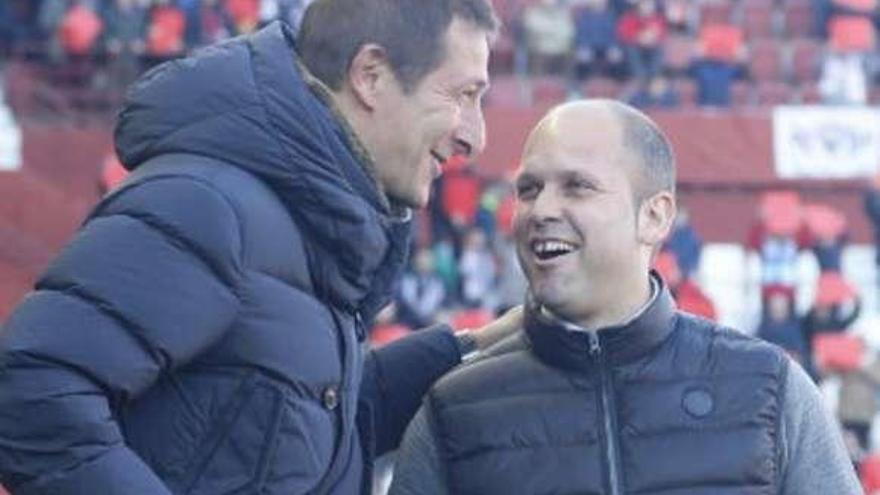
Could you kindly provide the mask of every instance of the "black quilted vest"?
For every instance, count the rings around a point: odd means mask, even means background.
[[[780,424],[787,360],[775,347],[675,310],[674,302],[664,287],[659,295],[640,317],[624,326],[604,329],[597,333],[568,331],[532,308],[527,310],[525,332],[487,356],[449,374],[434,387],[428,399],[430,417],[446,467],[450,491],[456,495],[525,494],[598,494],[733,495],[778,493],[780,481]]]

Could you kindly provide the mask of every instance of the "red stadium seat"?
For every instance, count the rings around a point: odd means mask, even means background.
[[[745,34],[748,39],[765,39],[773,37],[776,31],[776,11],[774,5],[770,1],[764,0],[750,1],[746,1],[742,8],[742,26]]]
[[[834,272],[825,272],[820,275],[817,285],[815,304],[818,307],[828,307],[853,301],[858,295],[856,291],[853,287],[840,273]]]
[[[831,45],[835,50],[846,52],[867,52],[873,49],[875,42],[875,34],[873,24],[867,17],[855,16],[838,15],[832,18],[829,22],[829,37]]]
[[[807,38],[793,40],[790,45],[791,52],[791,68],[793,80],[799,83],[805,83],[817,80],[821,64],[823,53],[823,48],[819,41]]]
[[[708,0],[700,3],[698,8],[699,22],[701,26],[706,26],[712,24],[723,24],[732,22],[732,4],[727,0]]]
[[[759,215],[768,233],[775,235],[794,235],[801,226],[801,200],[798,192],[788,191],[772,191],[763,194],[760,199],[759,210]]]
[[[814,19],[812,8],[808,2],[789,1],[785,4],[783,12],[783,22],[785,34],[788,38],[795,37],[806,37],[811,36]]]
[[[880,453],[874,453],[863,459],[859,468],[859,472],[863,488],[866,494],[872,494],[880,490]]]
[[[370,337],[370,341],[373,346],[381,346],[395,341],[407,336],[411,333],[410,329],[404,325],[396,324],[388,324],[386,325],[378,325],[371,330]]]
[[[84,55],[90,53],[103,30],[103,23],[100,17],[91,9],[82,5],[73,5],[65,14],[59,26],[59,37],[63,48],[66,53],[73,55]]]
[[[743,34],[742,29],[731,24],[714,24],[703,27],[700,33],[699,41],[706,57],[719,60],[730,61],[735,61],[739,52],[743,45]]]
[[[847,228],[847,219],[841,212],[829,206],[819,204],[815,205],[809,205],[804,207],[804,221],[812,236],[819,239],[835,240],[845,232]]]
[[[751,44],[749,56],[749,71],[751,76],[754,80],[759,82],[770,81],[782,81],[784,78],[784,70],[782,52],[779,44],[774,40],[760,40]]]
[[[862,341],[850,335],[837,333],[824,333],[816,335],[813,339],[813,351],[815,362],[820,368],[837,371],[852,371],[858,368],[861,362],[865,347]]]
[[[483,309],[467,309],[460,311],[453,316],[451,325],[455,330],[474,329],[480,328],[490,323],[493,319],[493,315],[490,311]]]

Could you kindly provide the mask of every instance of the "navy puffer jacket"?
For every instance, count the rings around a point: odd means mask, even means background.
[[[248,38],[235,39],[151,71],[132,88],[116,129],[117,152],[133,173],[122,187],[104,199],[4,326],[0,346],[0,479],[16,494],[92,494],[353,494],[365,491],[371,457],[394,447],[430,383],[461,359],[448,329],[427,330],[379,351],[363,352],[364,323],[382,306],[406,255],[409,224],[395,217],[355,153],[344,127],[312,92],[298,72],[291,34],[277,23]]]

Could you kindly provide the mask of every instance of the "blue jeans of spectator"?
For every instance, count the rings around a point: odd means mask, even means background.
[[[626,45],[624,48],[629,69],[630,77],[643,81],[647,81],[659,74],[662,65],[663,57],[663,53],[661,47],[646,47],[634,45]]]

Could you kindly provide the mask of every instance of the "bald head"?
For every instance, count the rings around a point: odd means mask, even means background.
[[[675,160],[670,143],[660,129],[646,115],[630,106],[614,100],[594,99],[569,102],[555,107],[542,119],[529,136],[525,146],[525,154],[529,153],[530,149],[549,139],[554,140],[562,139],[579,141],[600,140],[616,149],[618,158],[634,166],[636,172],[634,186],[637,204],[660,191],[675,192]]]

